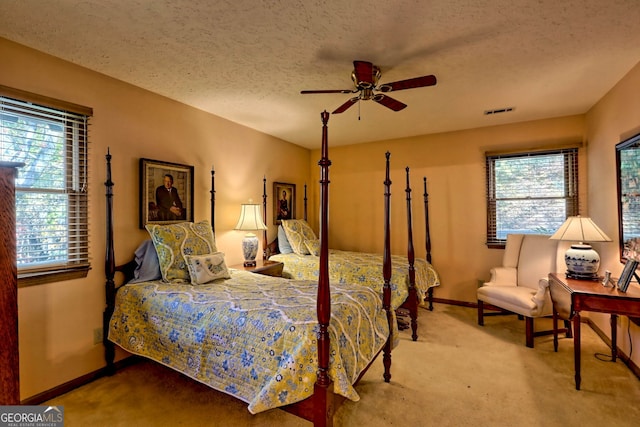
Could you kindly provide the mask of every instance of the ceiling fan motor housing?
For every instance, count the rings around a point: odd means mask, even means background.
[[[369,89],[372,90],[376,87],[381,76],[381,73],[379,67],[375,65],[371,67],[371,76],[367,75],[362,75],[358,76],[355,69],[352,71],[351,76],[353,82],[357,90],[361,91]],[[359,81],[359,77],[363,79]],[[370,80],[364,80],[364,79],[368,78]],[[365,99],[370,99],[369,97]]]

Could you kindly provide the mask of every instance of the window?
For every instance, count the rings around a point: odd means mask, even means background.
[[[16,214],[17,264],[19,278],[35,278],[38,283],[84,276],[89,268],[88,244],[87,139],[89,113],[79,113],[32,102],[31,98],[47,101],[47,99],[30,94],[25,95],[26,100],[5,96],[7,92],[13,95],[22,93],[8,88],[0,87],[0,160],[23,163],[16,180]],[[73,109],[90,110],[83,107]]]
[[[568,216],[578,215],[578,148],[557,150],[486,156],[487,190],[487,244],[491,247],[503,247],[508,233],[540,234],[553,234],[562,224]]]
[[[640,237],[640,134],[616,144],[616,151],[617,177],[618,181],[617,190],[619,221],[619,236],[621,260],[623,261],[624,255],[628,249],[632,239]]]

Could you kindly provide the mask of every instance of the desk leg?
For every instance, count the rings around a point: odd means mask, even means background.
[[[610,318],[611,330],[611,343],[612,361],[616,363],[617,357],[617,318],[618,318],[617,314],[611,314]]]
[[[575,384],[576,390],[580,390],[581,376],[580,374],[581,370],[581,348],[580,313],[576,312],[573,319],[574,325],[574,329],[573,333],[574,337],[574,355],[575,377]]]
[[[553,339],[554,351],[557,352],[558,350],[558,314],[556,310],[554,308],[553,313]]]

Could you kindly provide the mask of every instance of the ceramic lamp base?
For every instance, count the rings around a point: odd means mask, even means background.
[[[566,276],[569,278],[588,280],[596,279],[600,262],[600,258],[597,252],[588,244],[575,244],[570,247],[565,254],[565,259],[567,270]]]
[[[244,267],[252,267],[257,265],[255,260],[257,253],[258,249],[259,241],[256,235],[252,233],[247,233],[242,242],[242,246],[244,258]]]

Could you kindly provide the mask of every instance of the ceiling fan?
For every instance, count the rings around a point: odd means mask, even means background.
[[[437,81],[435,75],[430,75],[419,77],[388,83],[377,85],[381,75],[380,68],[366,61],[354,60],[354,69],[351,75],[355,89],[335,90],[302,90],[301,94],[344,93],[344,94],[357,93],[358,95],[351,98],[331,113],[338,114],[343,112],[360,100],[372,100],[394,111],[399,111],[407,107],[407,105],[384,94],[388,92],[415,88],[431,86],[435,85]]]

